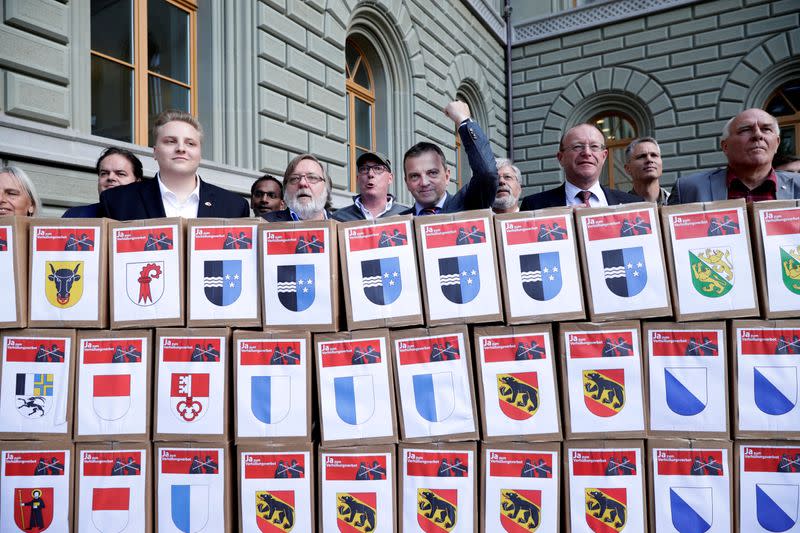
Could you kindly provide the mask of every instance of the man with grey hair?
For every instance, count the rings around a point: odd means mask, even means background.
[[[499,178],[498,187],[492,207],[493,212],[497,214],[502,213],[511,213],[519,211],[518,199],[521,193],[521,171],[510,159],[502,158],[495,158]]]
[[[263,217],[269,222],[288,221],[321,220],[329,219],[330,215],[327,209],[330,203],[332,185],[330,177],[326,174],[320,161],[314,156],[310,154],[302,154],[295,157],[286,168],[283,181],[284,189],[284,201],[287,207],[283,210],[265,213]]]
[[[627,147],[625,151],[625,163],[624,168],[626,172],[632,179],[633,188],[628,192],[642,197],[645,201],[655,202],[659,205],[666,204],[670,193],[659,185],[663,167],[659,145],[653,137],[642,137],[633,140]]]
[[[675,183],[668,204],[676,204],[744,198],[747,202],[767,200],[800,198],[800,175],[776,170],[772,167],[772,161],[780,142],[780,135],[777,119],[761,109],[753,108],[741,112],[727,122],[722,130],[721,147],[727,159],[728,163],[726,167],[710,171],[706,171],[679,178]]]

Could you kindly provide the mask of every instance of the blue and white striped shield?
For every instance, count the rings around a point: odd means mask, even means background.
[[[670,501],[670,511],[672,524],[679,533],[704,533],[710,529],[713,523],[713,492],[711,487],[670,487],[669,491]]]
[[[171,514],[172,520],[177,529],[183,533],[195,533],[203,530],[208,522],[209,514],[209,487],[205,485],[195,485],[183,484],[171,486]]]
[[[444,296],[450,301],[457,304],[463,304],[472,301],[480,291],[480,280],[477,255],[443,258],[439,258],[440,285]]]
[[[388,258],[374,259],[362,261],[361,265],[362,275],[362,284],[365,295],[371,302],[377,305],[387,305],[392,303],[397,300],[402,290],[402,283],[399,257],[390,257]]]
[[[335,405],[337,414],[341,420],[350,425],[360,425],[371,419],[375,410],[375,396],[372,375],[358,375],[354,376],[334,377],[334,385]]]
[[[235,302],[240,297],[242,286],[242,260],[210,260],[204,262],[204,276],[203,280],[204,292],[208,300],[215,305],[220,306],[227,306]]]
[[[315,268],[313,264],[309,265],[279,265],[277,268],[277,288],[279,301],[289,310],[297,312],[303,311],[309,308],[313,303],[315,296]]]
[[[291,376],[251,376],[251,408],[254,415],[258,420],[266,424],[275,424],[284,420],[291,409]]]
[[[642,246],[628,248],[602,251],[602,257],[605,282],[611,292],[621,297],[631,297],[640,293],[647,284],[647,272],[643,250]]]
[[[559,253],[558,251],[523,255],[519,256],[522,286],[526,294],[537,301],[547,301],[559,294],[563,286]]]

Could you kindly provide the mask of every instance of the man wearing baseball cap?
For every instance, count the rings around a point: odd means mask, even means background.
[[[359,194],[353,197],[353,204],[338,210],[331,217],[337,221],[370,220],[399,214],[409,208],[407,206],[396,203],[393,196],[388,192],[393,179],[390,160],[383,154],[379,152],[366,152],[358,157],[356,161],[357,183]]]

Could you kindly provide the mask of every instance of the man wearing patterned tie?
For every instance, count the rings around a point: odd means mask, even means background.
[[[599,182],[608,154],[603,133],[592,124],[580,124],[567,131],[561,139],[556,156],[564,172],[566,182],[558,187],[528,196],[524,198],[520,210],[525,211],[559,206],[596,207],[621,204],[642,201],[641,197],[603,186]]]

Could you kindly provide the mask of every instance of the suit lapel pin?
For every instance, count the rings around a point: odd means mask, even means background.
[[[205,206],[210,207],[212,206],[212,203],[208,201],[207,200],[204,204]]]

